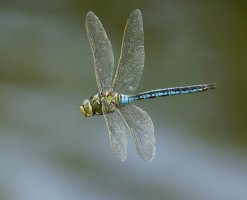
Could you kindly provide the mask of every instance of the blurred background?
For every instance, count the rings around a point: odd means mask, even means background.
[[[0,200],[63,200],[126,199],[213,200],[247,200],[247,139],[246,110],[247,94],[246,83],[247,61],[247,19],[246,4],[241,1],[189,1],[183,2],[178,0],[152,1],[100,1],[72,0],[48,1],[14,0],[10,1],[0,0],[0,182]],[[152,163],[146,163],[140,159],[129,137],[128,156],[126,162],[120,162],[112,152],[105,123],[103,117],[85,118],[79,114],[79,106],[84,98],[92,96],[98,92],[95,79],[92,54],[85,30],[85,16],[88,11],[94,11],[103,24],[113,46],[117,64],[125,22],[129,15],[136,7],[142,11],[144,21],[146,58],[144,74],[138,92],[159,88],[217,82],[217,90],[204,93],[156,99],[135,103],[149,113],[154,122],[156,141],[156,156]]]

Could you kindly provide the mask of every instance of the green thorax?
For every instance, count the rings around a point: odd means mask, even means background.
[[[102,103],[109,104],[113,104],[117,107],[121,106],[120,105],[120,94],[111,92],[104,92],[106,93],[102,93],[96,94],[96,95],[92,97],[91,102],[92,107],[94,115],[95,114],[101,115],[103,114],[102,107]]]

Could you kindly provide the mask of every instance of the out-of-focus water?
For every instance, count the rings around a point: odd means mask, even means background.
[[[247,163],[246,150],[247,140],[246,111],[246,85],[247,47],[246,4],[228,1],[220,2],[199,1],[182,3],[178,1],[124,1],[120,2],[110,1],[65,1],[45,1],[23,1],[1,2],[0,13],[1,32],[0,37],[0,199],[7,200],[45,199],[49,200],[86,199],[188,199],[243,200],[247,199]],[[79,114],[79,106],[82,100],[97,93],[92,56],[84,27],[84,19],[87,12],[92,9],[102,22],[112,42],[117,62],[125,20],[134,8],[141,8],[144,21],[146,58],[144,74],[139,91],[175,86],[217,82],[217,90],[199,94],[156,99],[136,103],[150,114],[154,122],[156,139],[156,157],[152,163],[144,163],[135,152],[130,136],[127,162],[119,162],[112,152],[105,123],[102,117],[84,118]]]

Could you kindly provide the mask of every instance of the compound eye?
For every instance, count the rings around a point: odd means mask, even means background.
[[[81,105],[80,108],[80,112],[84,115],[86,115],[85,112],[83,105]]]
[[[93,113],[91,104],[89,100],[87,99],[85,100],[84,100],[82,105],[80,107],[80,111],[83,115],[87,117],[92,116]]]

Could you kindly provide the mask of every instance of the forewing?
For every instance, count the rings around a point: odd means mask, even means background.
[[[155,154],[155,143],[154,128],[153,123],[151,119],[147,113],[143,110],[135,105],[130,104],[120,109],[119,110],[127,123],[131,133],[138,152],[143,160],[147,161],[151,161],[154,158]]]
[[[96,79],[98,88],[100,92],[103,92],[109,89],[110,89],[112,82],[112,78],[114,66],[114,57],[112,48],[111,44],[103,27],[100,21],[96,15],[92,12],[91,11],[87,13],[86,20],[86,29],[90,45],[93,53],[95,70]]]
[[[110,139],[111,144],[114,152],[121,161],[125,161],[127,156],[127,132],[129,131],[127,126],[120,113],[112,104],[103,104],[103,111],[105,120],[108,128]],[[112,110],[115,109],[115,111]]]
[[[140,10],[136,9],[130,15],[126,24],[123,38],[120,57],[117,70],[114,79],[112,87],[113,91],[115,92],[127,94],[133,94],[136,90],[138,86],[142,76],[144,65],[144,60],[145,56],[144,49],[144,37],[143,26],[142,15]]]

